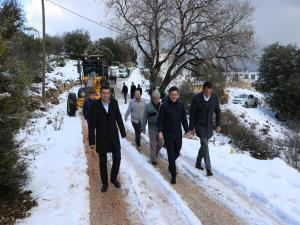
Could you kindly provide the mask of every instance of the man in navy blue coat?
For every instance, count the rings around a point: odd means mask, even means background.
[[[176,184],[176,160],[179,156],[182,145],[182,129],[181,127],[182,125],[186,134],[188,131],[188,125],[185,108],[183,102],[179,98],[179,91],[177,87],[174,86],[169,89],[169,95],[165,102],[160,106],[158,118],[157,123],[159,134],[159,138],[164,140],[168,155],[169,167],[169,171],[171,174],[171,184]]]
[[[95,130],[91,124],[90,125],[89,118],[89,112],[88,114],[89,109],[91,106],[96,100],[96,93],[94,91],[90,91],[89,94],[89,98],[86,100],[85,101],[83,107],[83,113],[84,117],[87,122],[88,126],[88,130],[89,146],[91,146],[95,145]]]

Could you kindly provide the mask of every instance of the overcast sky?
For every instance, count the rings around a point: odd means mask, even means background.
[[[256,31],[257,38],[262,46],[277,41],[285,44],[290,43],[296,43],[300,47],[300,0],[250,0],[253,4],[256,10],[255,11],[253,23]],[[54,34],[59,34],[63,32],[70,31],[78,28],[82,28],[88,30],[93,40],[103,37],[116,35],[115,33],[105,28],[102,28],[92,23],[88,22],[53,5],[45,0],[46,6],[46,19],[47,33]],[[85,16],[105,24],[109,24],[109,15],[106,11],[104,4],[103,5],[104,0],[51,0]],[[27,20],[29,24],[39,30],[41,30],[41,0],[23,0]]]

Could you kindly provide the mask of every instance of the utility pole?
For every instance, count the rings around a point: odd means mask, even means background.
[[[44,104],[46,100],[45,91],[45,74],[46,64],[45,43],[45,33],[46,35],[45,26],[45,7],[44,0],[41,0],[42,6],[42,27],[43,31],[42,48],[42,92],[43,102]]]

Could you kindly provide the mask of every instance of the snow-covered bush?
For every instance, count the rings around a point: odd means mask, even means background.
[[[232,142],[239,150],[248,152],[253,157],[257,159],[271,159],[278,156],[278,152],[270,145],[264,141],[254,133],[255,132],[244,125],[240,123],[237,117],[231,112],[231,111],[227,110],[222,113],[221,117],[222,119],[222,132],[232,140]]]

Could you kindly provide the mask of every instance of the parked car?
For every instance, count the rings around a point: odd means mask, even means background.
[[[246,99],[244,106],[245,104],[245,107],[251,107],[256,108],[258,106],[259,102],[258,98],[253,95],[248,95],[247,101]]]
[[[244,105],[246,100],[247,100],[248,96],[249,95],[244,94],[240,94],[242,95],[239,95],[233,98],[233,99],[232,103],[235,104],[240,104]]]
[[[126,69],[127,68],[121,68],[117,70],[117,76],[120,78],[127,78],[128,77],[128,73]]]

